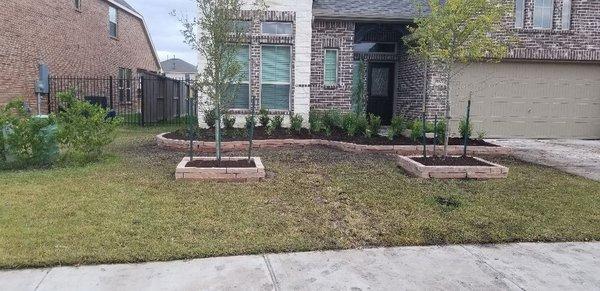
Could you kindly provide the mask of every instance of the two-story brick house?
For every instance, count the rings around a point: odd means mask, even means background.
[[[160,72],[160,64],[142,15],[123,0],[22,0],[3,3],[0,12],[0,64],[0,105],[14,98],[25,97],[35,104],[34,92],[35,84],[38,77],[38,64],[43,63],[47,65],[51,74],[58,76],[77,76],[94,77],[119,76],[123,78],[135,74],[137,70]]]
[[[240,88],[233,111],[243,114],[248,112],[250,96],[256,97],[260,106],[279,114],[295,113],[307,116],[310,109],[350,109],[353,82],[357,82],[355,71],[360,60],[366,63],[367,111],[382,116],[387,122],[394,114],[416,119],[421,114],[423,91],[427,83],[427,109],[429,117],[442,116],[445,100],[441,92],[445,85],[440,80],[440,74],[432,69],[423,69],[419,62],[409,55],[402,39],[408,32],[406,26],[412,24],[418,15],[417,2],[410,0],[280,0],[267,2],[269,12],[259,17],[246,10],[242,20],[249,23],[251,38],[240,54],[249,73]],[[600,2],[592,0],[511,0],[515,11],[505,18],[504,29],[519,39],[502,63],[476,63],[462,70],[454,80],[451,87],[452,126],[456,131],[456,124],[464,113],[468,96],[473,95],[472,117],[476,130],[486,131],[489,137],[555,137],[600,138]]]

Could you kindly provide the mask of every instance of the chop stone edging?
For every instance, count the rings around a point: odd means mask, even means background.
[[[402,156],[398,155],[396,161],[398,166],[402,168],[411,175],[421,178],[428,179],[432,178],[439,179],[503,179],[508,177],[509,170],[507,167],[497,164],[488,161],[477,157],[473,158],[479,161],[487,164],[490,166],[427,166],[418,162],[413,159],[421,156]]]
[[[352,153],[370,152],[401,155],[404,156],[413,156],[422,154],[423,147],[419,145],[363,145],[346,142],[317,139],[275,139],[273,140],[253,140],[253,147],[262,149],[269,148],[280,148],[292,146],[301,147],[320,146],[324,146]],[[481,146],[470,146],[468,149],[468,154],[474,156],[486,155],[487,156],[507,156],[511,154],[511,148],[500,146],[495,147]],[[180,151],[185,151],[189,150],[189,141],[170,139],[163,137],[168,133],[163,133],[156,136],[157,145],[161,148]],[[248,149],[249,141],[232,141],[230,142],[221,142],[223,152]],[[215,150],[215,142],[193,141],[193,148],[195,152],[211,152]],[[462,155],[463,151],[463,146],[455,145],[450,145],[447,152],[451,155]],[[433,145],[427,146],[428,155],[433,153]],[[441,153],[443,147],[437,146],[437,152]]]
[[[228,182],[249,182],[260,181],[266,177],[265,167],[259,157],[252,157],[251,160],[255,163],[255,167],[244,168],[232,167],[215,168],[211,167],[202,168],[198,167],[187,167],[187,165],[190,161],[190,157],[186,157],[177,165],[175,176],[176,180],[206,180]],[[222,161],[246,160],[246,157],[222,157]],[[213,161],[217,159],[214,157],[194,157],[193,160],[198,160]]]

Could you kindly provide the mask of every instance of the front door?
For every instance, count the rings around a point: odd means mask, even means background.
[[[394,71],[395,63],[370,63],[368,71],[368,91],[367,112],[380,116],[384,125],[389,125],[393,116],[394,84],[395,76]]]

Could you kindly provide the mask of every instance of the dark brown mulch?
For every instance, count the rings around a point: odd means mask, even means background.
[[[231,161],[223,160],[221,162],[214,160],[207,161],[203,160],[196,160],[187,163],[186,167],[203,168],[251,168],[256,167],[255,161],[241,160],[235,160]]]
[[[426,166],[491,166],[488,164],[480,161],[474,158],[470,157],[449,157],[445,158],[439,157],[429,157],[425,158],[422,157],[418,158],[411,158],[414,160]]]
[[[340,131],[333,131],[329,136],[324,133],[311,133],[306,129],[302,129],[300,133],[290,131],[286,129],[277,130],[270,134],[262,127],[257,127],[254,132],[254,140],[285,139],[322,139],[327,140],[349,142],[364,145],[421,145],[420,141],[416,142],[409,138],[402,136],[390,141],[387,137],[379,136],[368,138],[363,135],[359,135],[352,137],[345,133]],[[245,129],[235,129],[231,130],[223,130],[222,136],[222,140],[226,142],[231,141],[243,141],[248,139],[247,132]],[[199,129],[196,134],[196,140],[205,141],[214,141],[214,130],[204,129]],[[171,139],[188,140],[186,129],[181,129],[167,134],[164,137]],[[497,146],[481,140],[469,140],[469,146],[485,146],[494,147]],[[463,139],[457,138],[449,138],[449,145],[463,145]],[[429,145],[433,144],[433,139],[428,139],[427,144]]]

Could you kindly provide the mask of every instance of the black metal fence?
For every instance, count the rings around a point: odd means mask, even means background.
[[[128,124],[141,125],[141,126],[159,124],[184,124],[190,114],[196,121],[197,115],[197,105],[192,100],[197,98],[188,98],[197,94],[196,90],[192,87],[189,80],[169,78],[164,76],[150,73],[141,73],[130,78],[106,77],[64,77],[50,76],[50,91],[47,95],[48,113],[57,113],[62,106],[57,93],[72,90],[77,98],[112,110]]]

